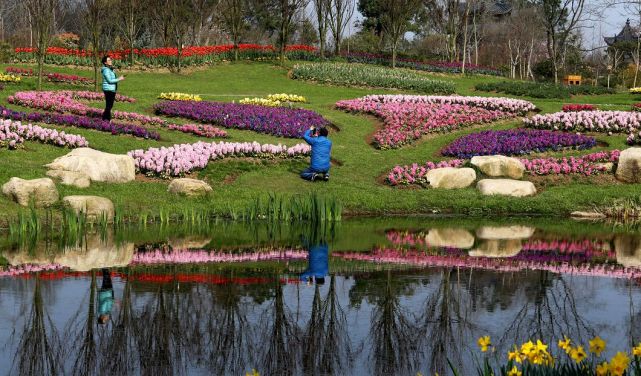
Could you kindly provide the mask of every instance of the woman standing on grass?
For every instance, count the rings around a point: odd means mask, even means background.
[[[116,97],[117,85],[119,81],[124,80],[124,75],[117,78],[113,66],[111,57],[107,55],[102,58],[102,76],[103,80],[102,87],[105,97],[106,102],[106,106],[102,116],[103,120],[111,121],[111,111]]]

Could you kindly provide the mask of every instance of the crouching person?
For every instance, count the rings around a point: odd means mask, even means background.
[[[330,158],[332,143],[327,137],[328,136],[328,132],[327,128],[323,128],[317,129],[313,126],[304,133],[304,139],[311,147],[311,160],[310,167],[306,169],[300,174],[301,178],[311,181],[323,180],[328,181],[329,180]]]

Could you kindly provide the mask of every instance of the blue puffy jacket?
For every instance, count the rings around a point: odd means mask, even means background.
[[[332,142],[327,138],[323,136],[311,137],[311,130],[307,130],[304,134],[304,138],[307,143],[311,145],[312,148],[311,153],[311,168],[317,172],[327,172],[330,168],[330,157]]]
[[[329,273],[328,260],[329,252],[327,244],[318,244],[310,248],[308,255],[308,267],[300,276],[300,280],[305,280],[309,277],[323,278]]]
[[[106,91],[117,92],[117,84],[119,80],[116,76],[115,72],[109,67],[103,66],[101,71],[103,80],[102,85],[102,90]]]

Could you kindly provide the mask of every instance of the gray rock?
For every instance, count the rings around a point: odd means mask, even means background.
[[[79,188],[86,188],[90,186],[90,180],[88,176],[84,173],[68,171],[60,170],[50,170],[47,172],[47,176],[54,178],[60,179],[63,185],[73,186]]]
[[[59,170],[77,172],[86,174],[92,181],[96,181],[112,183],[123,183],[135,180],[135,163],[133,158],[127,155],[113,154],[106,153],[88,148],[78,148],[46,165],[46,167],[52,170]]]
[[[482,173],[491,177],[506,177],[514,179],[521,179],[526,168],[522,162],[515,158],[499,155],[492,156],[474,156],[469,163],[479,168]]]
[[[200,180],[187,178],[179,178],[171,181],[168,188],[168,192],[176,194],[181,194],[192,197],[195,196],[200,196],[207,195],[214,190],[205,182]]]
[[[15,202],[22,206],[29,206],[32,201],[37,208],[50,206],[59,200],[59,194],[52,179],[46,178],[27,180],[15,177],[12,177],[9,181],[2,186],[2,190],[3,194]]]
[[[446,167],[442,168],[438,168],[428,171],[425,177],[431,188],[446,189],[456,189],[469,187],[476,179],[476,172],[470,168],[461,168]]]
[[[67,196],[63,198],[63,201],[66,206],[72,208],[78,216],[82,213],[86,214],[87,220],[90,222],[95,222],[99,221],[104,217],[109,222],[113,222],[114,214],[115,214],[114,205],[111,200],[103,197],[95,196],[85,196],[77,195],[75,196]]]

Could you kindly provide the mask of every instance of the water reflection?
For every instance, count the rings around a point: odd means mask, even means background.
[[[448,373],[448,359],[466,374],[474,371],[475,338],[491,334],[499,354],[532,337],[554,342],[565,334],[582,343],[597,334],[606,339],[612,352],[641,339],[638,302],[641,297],[641,235],[637,229],[616,229],[586,225],[565,233],[555,225],[550,227],[520,224],[497,224],[427,225],[418,221],[391,225],[376,223],[368,234],[362,225],[345,224],[340,237],[297,229],[280,239],[269,232],[255,245],[229,229],[202,234],[143,233],[140,240],[114,233],[89,234],[77,245],[20,248],[14,244],[1,250],[6,266],[0,279],[0,341],[8,349],[0,355],[0,365],[10,365],[12,374],[222,374],[237,375],[255,368],[263,375],[346,374],[406,375]],[[221,244],[220,236],[229,236],[232,231],[237,243]]]

